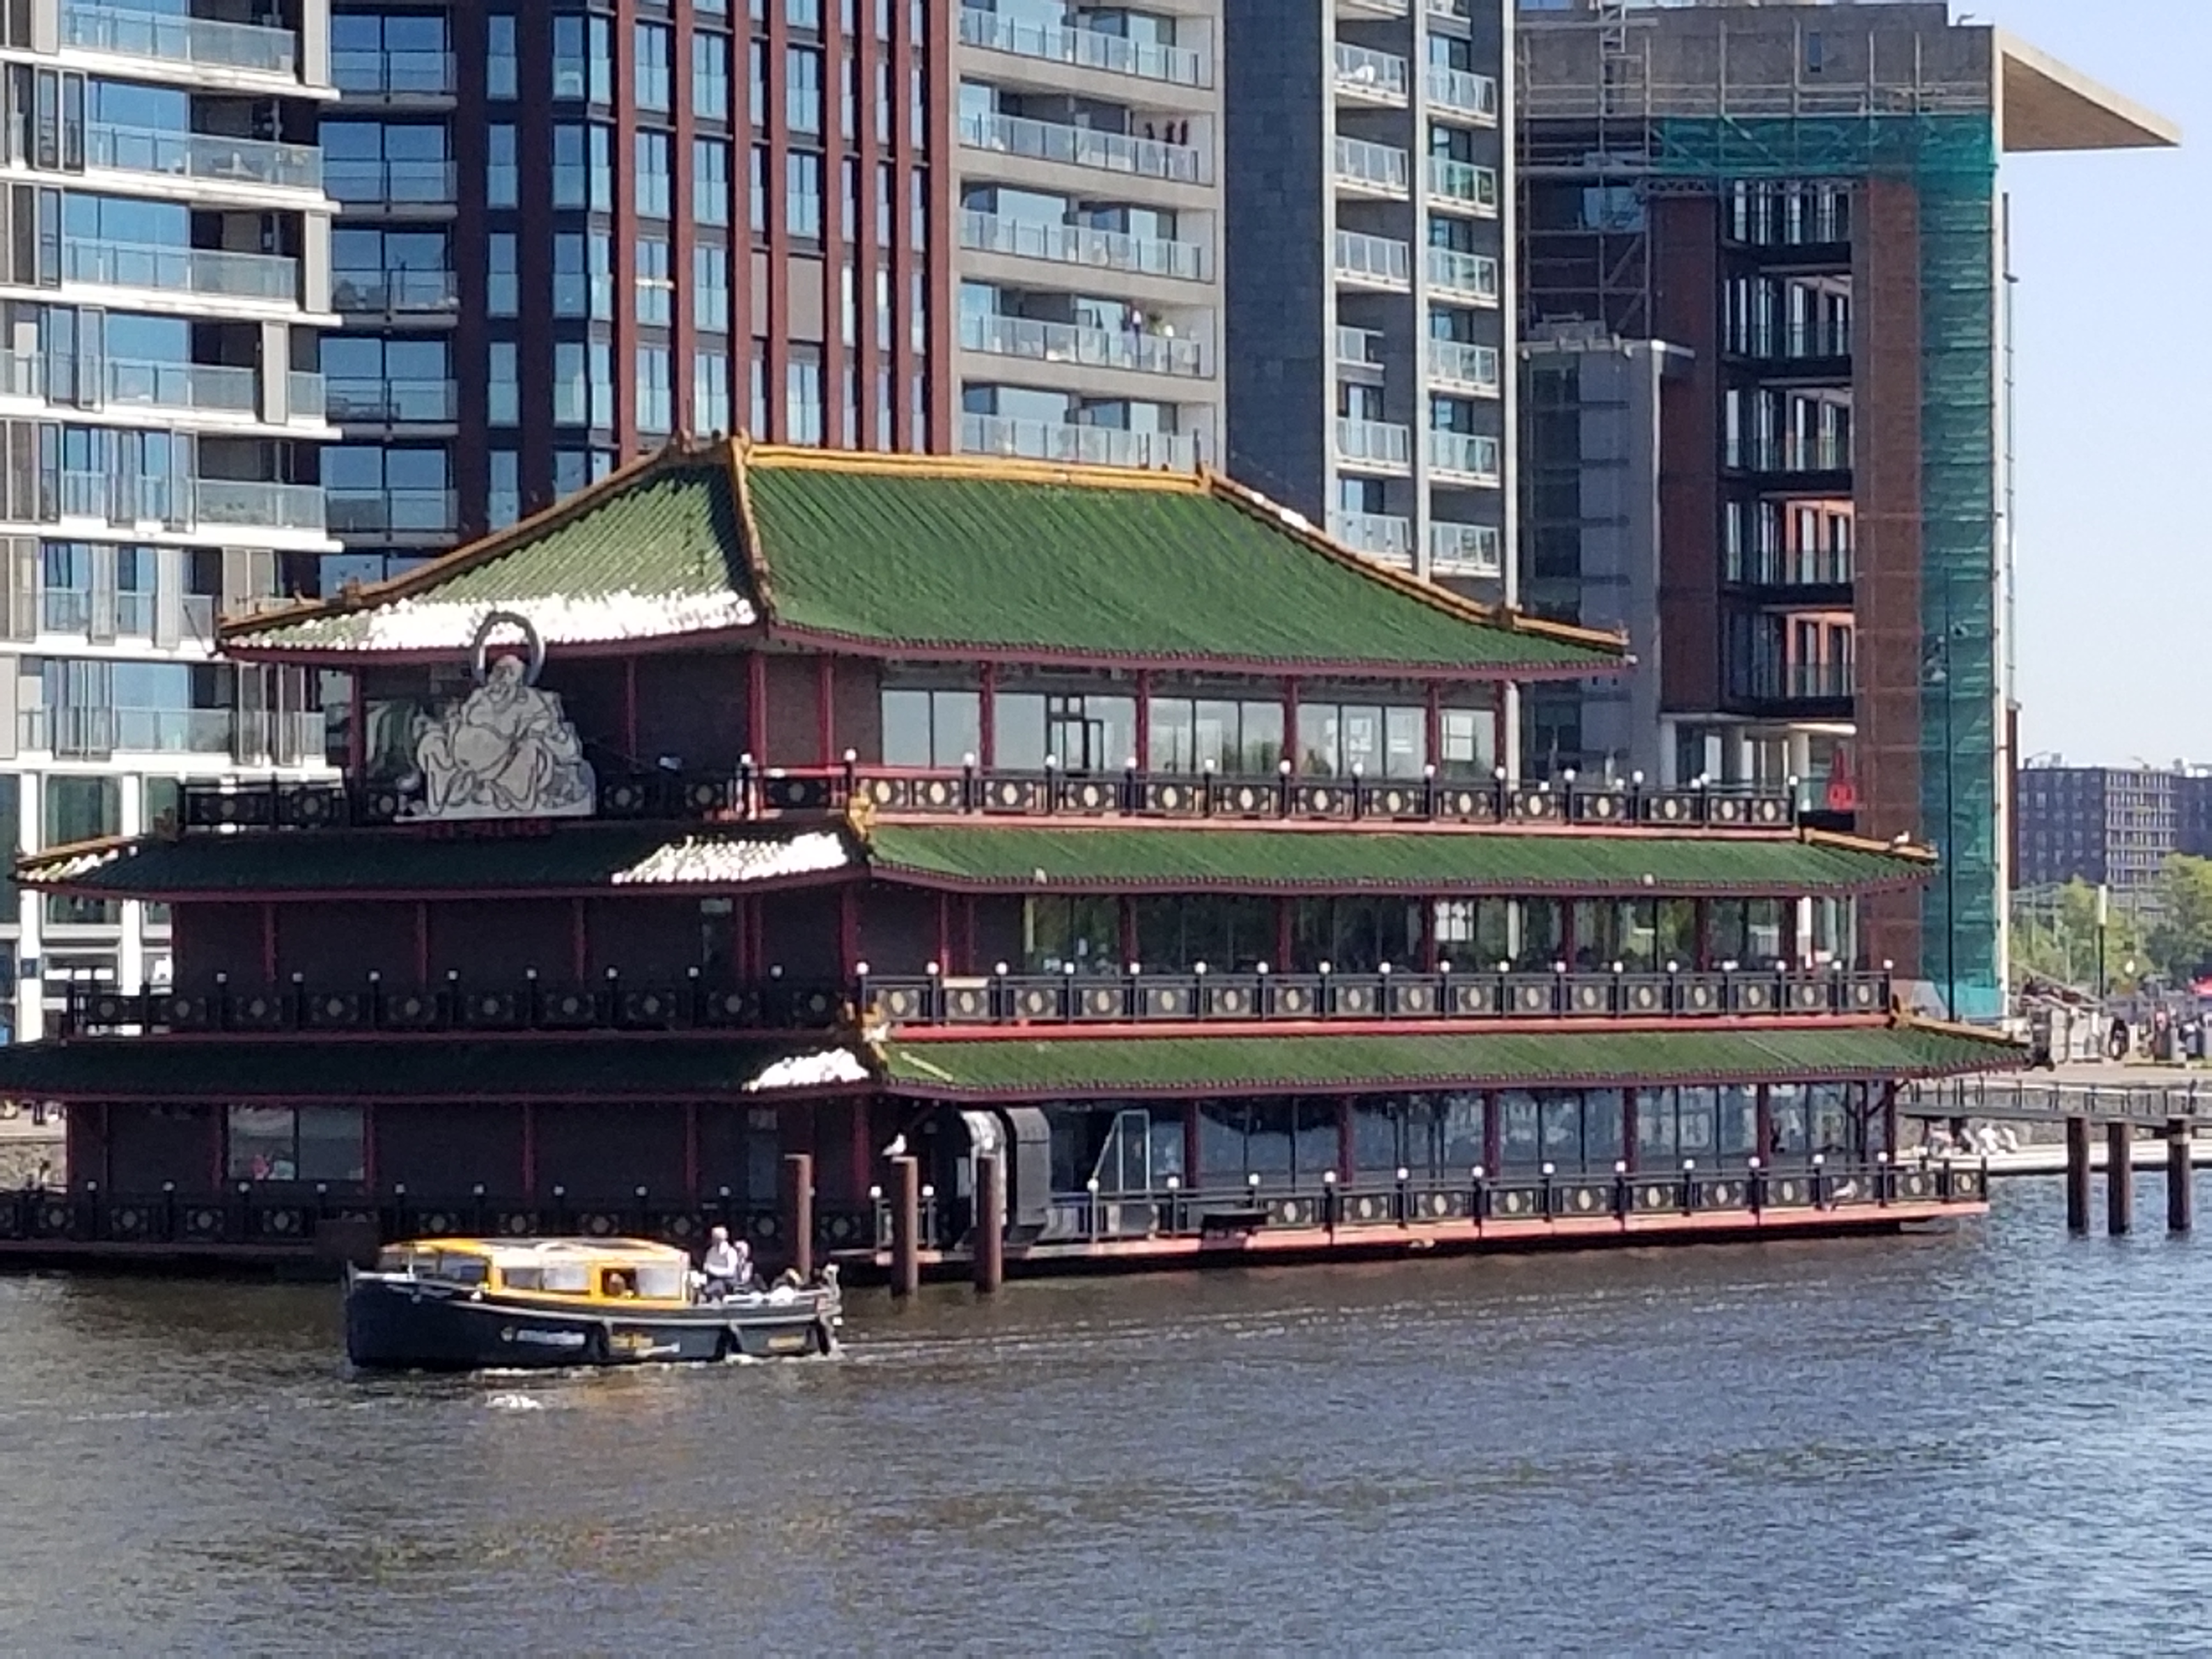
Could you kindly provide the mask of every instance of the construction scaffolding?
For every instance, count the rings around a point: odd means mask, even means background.
[[[1550,196],[1523,210],[1524,330],[1588,320],[1629,337],[1654,337],[1652,203],[1666,196],[1721,194],[1736,183],[1849,184],[1889,179],[1910,185],[1917,199],[1920,253],[1921,821],[1943,855],[1944,873],[1923,902],[1921,968],[1962,1018],[1994,1018],[2004,1012],[2004,856],[2000,840],[2005,685],[2002,683],[1997,153],[1994,79],[1937,7],[1868,7],[1911,27],[1875,17],[1856,38],[1845,16],[1746,13],[1733,32],[1726,16],[1710,14],[1690,38],[1662,41],[1659,20],[1609,0],[1570,22],[1524,26],[1518,43],[1520,157],[1525,189]]]

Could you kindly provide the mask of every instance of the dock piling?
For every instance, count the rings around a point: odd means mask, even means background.
[[[2070,1234],[2083,1235],[2089,1231],[2091,1182],[2090,1124],[2085,1116],[2069,1116],[2065,1121],[2067,1157],[2066,1183],[2067,1227]]]
[[[995,1292],[1003,1285],[1005,1210],[1003,1161],[998,1155],[986,1153],[976,1157],[976,1203],[972,1261],[974,1286],[980,1294]]]
[[[781,1166],[781,1219],[788,1244],[791,1267],[805,1279],[811,1279],[813,1273],[813,1158],[808,1153],[785,1154]]]
[[[918,1161],[911,1155],[891,1158],[893,1184],[891,1291],[895,1297],[911,1297],[918,1291],[920,1276],[919,1249],[920,1194]]]
[[[2166,1182],[2167,1223],[2170,1234],[2189,1234],[2193,1229],[2193,1142],[2191,1121],[2177,1117],[2167,1123],[2167,1160]]]
[[[2107,1196],[2106,1200],[2108,1234],[2115,1237],[2126,1236],[2132,1229],[2134,1183],[2132,1161],[2133,1128],[2127,1121],[2114,1121],[2107,1124]]]

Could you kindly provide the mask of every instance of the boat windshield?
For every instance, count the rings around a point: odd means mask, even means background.
[[[679,1300],[684,1297],[686,1285],[686,1266],[682,1263],[652,1263],[640,1266],[634,1270],[638,1295],[647,1299]]]

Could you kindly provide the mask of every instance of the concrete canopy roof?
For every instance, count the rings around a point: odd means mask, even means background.
[[[2009,152],[2042,152],[2175,148],[2182,143],[2179,125],[2097,82],[2038,49],[2003,32],[1993,32],[2001,57],[2002,125],[2004,149]]]

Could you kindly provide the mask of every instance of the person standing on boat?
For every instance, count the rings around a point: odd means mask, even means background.
[[[702,1263],[706,1294],[711,1298],[721,1298],[739,1290],[750,1275],[749,1252],[744,1246],[732,1243],[726,1227],[717,1224],[710,1231],[710,1242]]]

